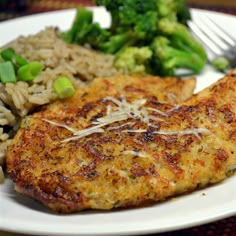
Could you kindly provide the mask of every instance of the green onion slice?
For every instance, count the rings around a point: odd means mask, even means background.
[[[16,77],[14,67],[12,63],[13,62],[7,61],[5,62],[1,62],[0,65],[0,79],[3,84],[10,83],[16,83]]]
[[[17,54],[15,54],[13,61],[14,64],[15,62],[16,67],[20,67],[24,65],[28,64],[28,61],[24,58]]]
[[[26,81],[31,81],[42,72],[43,66],[40,62],[35,61],[30,63],[29,63],[20,67],[17,71],[17,75],[19,80]]]
[[[59,77],[58,79],[54,81],[53,86],[54,90],[59,98],[60,99],[64,99],[73,96],[75,92],[75,89],[71,81],[66,77]]]
[[[3,49],[5,50],[1,51],[1,57],[4,59],[2,60],[8,61],[12,61],[13,56],[14,58],[15,53],[14,49],[10,48],[6,48],[8,49]]]
[[[2,51],[1,52],[1,56],[3,60],[7,61],[11,61],[14,65],[14,66],[19,67],[24,65],[28,63],[28,61],[26,59],[19,55],[15,53],[14,49],[10,48],[8,48]]]

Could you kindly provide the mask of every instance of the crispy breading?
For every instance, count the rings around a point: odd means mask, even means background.
[[[169,98],[163,93],[171,91],[168,80],[158,81],[157,85],[154,80],[149,77],[145,80],[129,78],[131,86],[125,77],[117,80],[101,79],[95,80],[90,87],[79,90],[74,97],[45,107],[42,111],[36,113],[26,119],[7,151],[7,169],[10,176],[14,181],[16,190],[40,201],[54,211],[61,212],[74,212],[86,209],[109,209],[122,207],[141,206],[147,203],[161,201],[178,194],[188,192],[222,180],[232,174],[236,164],[236,70],[208,88],[179,105],[168,104],[160,102]]]

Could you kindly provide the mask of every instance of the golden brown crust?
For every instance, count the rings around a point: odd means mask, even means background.
[[[90,87],[78,91],[74,97],[48,106],[43,110],[27,118],[8,150],[7,155],[7,170],[14,181],[18,191],[37,199],[54,211],[65,212],[73,212],[85,209],[108,209],[141,205],[149,201],[160,201],[177,194],[190,191],[203,186],[223,180],[232,172],[231,167],[236,164],[236,134],[236,80],[233,72],[217,83],[185,102],[178,106],[159,102],[167,99],[164,92],[170,88],[177,92],[176,85],[167,86],[168,82],[156,85],[150,77],[145,80],[135,79],[128,85],[126,79],[113,80],[103,79],[94,81]],[[77,130],[81,130],[94,125],[96,120],[107,115],[108,106],[115,108],[116,106],[113,101],[104,98],[108,96],[121,100],[121,93],[129,104],[141,98],[146,98],[146,103],[139,109],[148,108],[150,116],[159,118],[146,122],[131,115],[128,119],[112,123],[104,127],[105,132],[91,134],[73,141],[63,142],[62,141],[73,136],[72,132],[65,128],[48,122],[45,119],[62,124]],[[145,132],[135,132],[142,130]]]

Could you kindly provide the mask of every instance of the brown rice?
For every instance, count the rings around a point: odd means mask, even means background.
[[[11,47],[19,54],[26,58],[29,61],[40,61],[43,65],[43,72],[31,83],[27,83],[19,80],[16,84],[8,83],[4,85],[0,83],[0,166],[4,163],[4,159],[7,146],[17,130],[21,119],[31,112],[35,107],[55,101],[58,98],[53,89],[53,81],[60,76],[64,76],[68,77],[76,88],[86,86],[87,83],[97,77],[108,77],[119,73],[113,66],[114,57],[110,55],[105,55],[80,46],[68,44],[60,39],[60,33],[57,28],[49,27],[35,35],[31,35],[26,37],[22,36],[4,46],[3,48]]]

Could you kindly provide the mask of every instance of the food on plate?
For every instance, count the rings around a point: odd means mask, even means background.
[[[74,20],[70,29],[62,33],[62,38],[67,42],[75,44],[84,45],[105,53],[114,55],[114,66],[124,73],[138,73],[143,74],[148,73],[166,76],[176,74],[180,68],[196,73],[200,73],[206,64],[207,56],[204,48],[201,43],[192,36],[187,26],[187,22],[190,18],[190,12],[185,0],[151,0],[147,1],[139,0],[94,0],[95,4],[106,8],[111,17],[111,24],[106,28],[101,27],[101,25],[93,20],[93,14],[92,10],[84,8],[78,7]]]
[[[216,83],[193,96],[185,102],[177,104],[162,102],[163,99],[155,79],[150,78],[136,79],[121,77],[117,79],[96,79],[88,87],[79,89],[73,97],[45,106],[38,112],[25,118],[20,129],[8,148],[7,155],[7,171],[14,182],[16,191],[36,199],[54,211],[67,213],[88,209],[110,209],[124,207],[141,206],[194,190],[223,180],[233,173],[236,167],[236,147],[235,143],[236,135],[236,71],[233,71]],[[167,86],[164,100],[173,98],[171,88]],[[184,82],[180,79],[178,83]]]
[[[3,46],[0,51],[0,64],[4,63],[4,75],[7,73],[6,82],[2,81],[2,76],[0,75],[0,137],[0,166],[4,161],[6,148],[12,138],[19,127],[22,118],[31,113],[39,106],[53,102],[59,98],[64,98],[66,94],[72,95],[75,89],[85,86],[96,77],[105,77],[118,74],[118,72],[113,66],[113,56],[109,55],[105,55],[76,45],[69,45],[60,39],[60,33],[57,28],[49,27],[36,34],[27,36],[21,36],[15,40]],[[37,67],[42,65],[42,72],[40,67],[39,72],[37,76],[31,80],[24,78],[28,69],[23,66],[28,63],[32,65],[32,61],[35,73],[35,61]],[[17,80],[9,61],[14,62],[14,68],[22,66],[20,75],[24,77]],[[9,73],[14,80],[9,81]],[[6,69],[5,63],[8,64]],[[10,73],[9,66],[11,67]]]
[[[123,73],[127,74],[135,72],[140,74],[149,73],[168,75],[174,73],[176,69],[183,66],[199,72],[205,63],[205,52],[201,45],[191,36],[185,25],[190,13],[184,1],[170,1],[160,0],[156,8],[156,1],[110,1],[96,1],[97,6],[105,6],[112,16],[112,20],[110,29],[102,29],[100,25],[93,22],[93,13],[83,8],[78,8],[76,17],[71,29],[64,33],[57,27],[48,27],[35,35],[21,36],[1,47],[0,72],[0,165],[4,162],[5,152],[8,145],[18,129],[21,121],[26,115],[30,114],[38,107],[73,95],[76,89],[86,86],[96,77],[109,77]],[[93,45],[94,42],[103,44],[103,50]],[[134,44],[126,37],[131,35]],[[128,16],[136,21],[129,21]],[[78,43],[84,46],[76,45],[70,43]],[[112,54],[111,48],[116,48]]]

